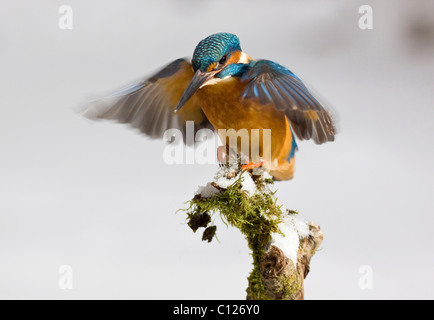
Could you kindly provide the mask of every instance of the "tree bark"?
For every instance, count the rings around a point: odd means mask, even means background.
[[[323,235],[319,227],[316,223],[312,222],[308,224],[312,235],[303,239],[300,244],[296,267],[293,261],[286,257],[281,249],[274,245],[270,246],[261,259],[260,270],[263,284],[265,288],[265,292],[269,299],[274,300],[304,300],[304,290],[303,281],[309,273],[310,267],[310,261],[312,257],[321,244],[323,239]],[[250,299],[248,295],[246,299]]]

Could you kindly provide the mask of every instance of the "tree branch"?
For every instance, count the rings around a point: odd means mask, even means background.
[[[303,239],[300,247],[298,251],[297,266],[286,256],[281,249],[272,244],[262,257],[260,267],[261,275],[265,290],[266,295],[273,300],[304,300],[304,289],[303,282],[310,270],[310,261],[312,257],[321,244],[323,239],[323,235],[319,226],[313,222],[309,224],[310,236]]]
[[[303,281],[309,272],[311,259],[322,242],[323,236],[319,226],[315,222],[307,223],[298,218],[298,213],[284,208],[277,200],[275,193],[270,187],[273,183],[272,177],[265,172],[242,171],[239,161],[221,167],[214,180],[198,190],[187,210],[187,223],[195,233],[200,228],[205,228],[202,240],[211,242],[217,231],[217,227],[211,224],[213,214],[218,213],[225,224],[238,228],[244,235],[252,252],[253,262],[253,270],[248,278],[247,299],[252,300],[264,299],[281,300],[299,300],[304,299],[304,292]]]

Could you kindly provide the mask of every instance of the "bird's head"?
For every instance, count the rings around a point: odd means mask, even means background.
[[[207,73],[220,70],[229,63],[237,62],[241,54],[241,49],[239,40],[237,36],[229,33],[219,33],[211,35],[199,42],[195,49],[192,60],[192,65],[195,72],[199,70],[203,73]]]
[[[242,56],[242,53],[239,40],[237,36],[229,33],[220,33],[211,35],[199,42],[195,49],[192,60],[192,66],[195,73],[193,78],[181,98],[175,110],[178,111],[191,97],[195,92],[209,81],[216,77],[216,75],[229,65],[239,63]]]

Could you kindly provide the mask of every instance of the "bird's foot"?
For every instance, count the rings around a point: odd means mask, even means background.
[[[262,159],[262,161],[257,163],[248,162],[244,165],[241,167],[241,171],[251,170],[253,169],[262,167],[265,163]]]
[[[227,155],[227,151],[226,146],[219,146],[217,149],[217,160],[220,167],[223,167],[227,161],[226,157]]]

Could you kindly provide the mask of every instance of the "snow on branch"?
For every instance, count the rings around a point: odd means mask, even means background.
[[[253,270],[248,278],[247,299],[304,299],[303,281],[309,271],[309,266],[311,258],[322,242],[322,234],[318,225],[314,223],[308,223],[299,218],[297,212],[285,208],[278,200],[273,189],[274,180],[265,170],[242,171],[240,161],[233,161],[219,168],[213,181],[198,189],[194,198],[189,202],[190,206],[186,209],[188,226],[195,232],[200,228],[206,228],[203,233],[202,240],[211,242],[216,234],[217,226],[211,224],[213,214],[219,214],[225,224],[238,228],[244,235],[252,252],[253,262]]]

